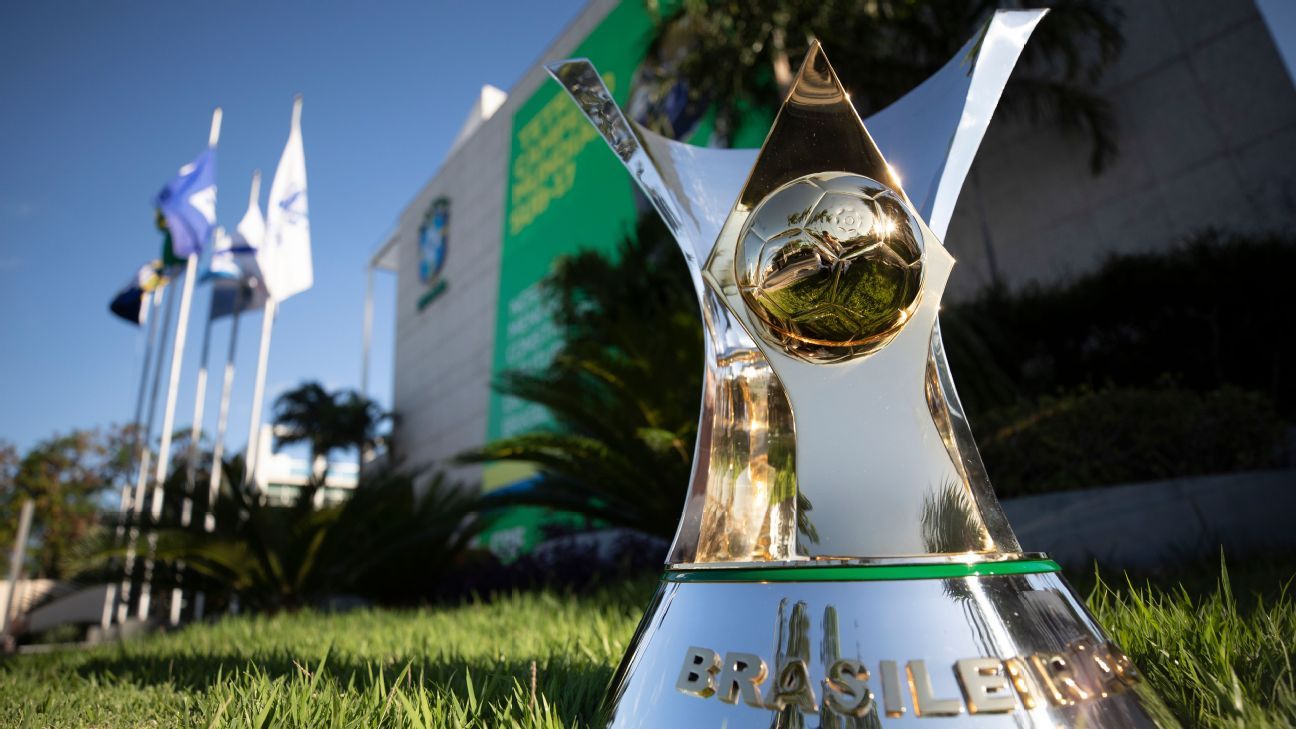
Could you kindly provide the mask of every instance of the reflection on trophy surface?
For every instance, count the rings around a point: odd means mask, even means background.
[[[1129,660],[1105,634],[1044,554],[1023,552],[994,495],[954,387],[937,322],[940,300],[954,262],[860,118],[817,42],[807,56],[759,154],[690,148],[630,125],[585,60],[557,63],[550,69],[604,136],[672,230],[690,266],[707,334],[705,389],[693,480],[662,583],[611,686],[607,707],[611,726],[871,727],[942,722],[963,726],[1161,726],[1173,723]],[[1011,39],[1018,51],[1042,12],[996,14],[979,49]],[[918,140],[968,158],[963,114],[948,114],[949,138]],[[945,160],[923,170],[929,181],[944,182]],[[1016,53],[996,61],[1004,79]]]
[[[778,381],[753,345],[753,350],[735,352],[719,360],[715,380],[718,385],[712,418],[710,468],[699,481],[708,487],[696,495],[704,500],[693,562],[761,561],[791,559],[796,529],[794,450],[794,433],[789,406]]]
[[[794,179],[763,200],[740,235],[736,277],[745,303],[759,320],[761,336],[790,353],[811,362],[847,361],[883,348],[897,335],[917,307],[922,281],[922,233],[904,201],[879,182],[847,173],[823,173]]]

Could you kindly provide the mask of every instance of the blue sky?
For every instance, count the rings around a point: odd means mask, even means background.
[[[47,2],[0,5],[0,438],[25,448],[56,432],[130,420],[144,346],[142,333],[110,315],[106,303],[140,264],[158,255],[160,240],[152,222],[151,198],[168,178],[205,145],[212,107],[223,106],[224,122],[218,157],[218,220],[231,228],[244,211],[252,169],[264,170],[263,198],[287,135],[293,94],[302,92],[316,287],[284,303],[275,329],[266,400],[308,378],[332,387],[359,386],[365,262],[404,205],[434,173],[484,83],[509,89],[582,7],[582,0],[439,2]],[[259,322],[247,317],[242,328],[229,445],[237,450],[245,443]],[[371,389],[385,402],[390,391],[394,283],[380,276]],[[189,424],[206,292],[199,288],[186,356],[175,423]],[[228,324],[217,324],[213,359],[223,359]],[[215,385],[207,406],[209,430],[214,422]]]

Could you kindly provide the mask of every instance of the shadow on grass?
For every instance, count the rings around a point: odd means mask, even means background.
[[[1186,553],[1160,569],[1118,569],[1099,559],[1086,562],[1070,561],[1063,564],[1065,576],[1083,597],[1090,595],[1100,580],[1114,589],[1125,590],[1126,586],[1152,587],[1162,591],[1181,591],[1190,596],[1201,598],[1215,594],[1223,579],[1227,579],[1233,596],[1243,613],[1248,613],[1259,604],[1270,603],[1284,594],[1296,578],[1296,550],[1276,550],[1265,552],[1246,551],[1242,553],[1226,552],[1215,545],[1214,554],[1198,552]]]
[[[340,692],[351,694],[386,693],[398,688],[407,691],[421,689],[436,695],[452,695],[462,703],[506,703],[513,697],[547,698],[567,724],[586,723],[597,717],[602,700],[615,668],[585,660],[551,657],[534,661],[449,658],[423,659],[358,660],[327,654],[315,665],[305,665],[284,654],[258,656],[209,654],[157,656],[126,655],[90,657],[74,669],[86,680],[143,685],[162,685],[189,692],[202,692],[230,684],[232,679],[313,683],[317,679],[331,684]]]

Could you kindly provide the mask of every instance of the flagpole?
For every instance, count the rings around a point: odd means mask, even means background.
[[[205,322],[197,376],[195,400],[193,410],[190,438],[186,456],[186,489],[181,516],[181,525],[186,527],[190,524],[192,515],[192,497],[193,487],[196,481],[199,450],[204,415],[208,375],[208,368],[213,320],[212,312],[216,294],[216,288],[212,286],[208,315]]]
[[[34,501],[30,498],[26,498],[21,508],[15,541],[12,546],[9,570],[9,584],[3,607],[3,614],[0,614],[0,637],[7,645],[12,638],[11,615],[18,587],[24,573],[24,563],[34,510]],[[23,607],[19,604],[19,611]]]
[[[213,112],[209,134],[209,138],[208,147],[216,147],[219,140],[223,115],[222,107],[216,107]]]
[[[223,471],[223,462],[240,324],[245,304],[257,283],[254,277],[244,275],[241,266],[236,286],[227,353],[227,359],[224,370],[216,430],[204,517],[204,530],[209,533],[214,532],[216,527],[215,509],[219,496]],[[257,168],[253,173],[249,191],[248,210],[236,230],[243,238],[244,244],[259,246],[263,237],[263,222],[259,208],[261,171]],[[201,619],[205,612],[205,593],[199,591],[194,595],[193,614],[194,619]],[[244,222],[258,222],[257,229],[244,231]],[[256,219],[248,218],[256,210]],[[254,241],[246,237],[249,233],[253,235]]]
[[[157,322],[161,287],[148,292],[148,300],[142,308],[147,324],[144,354],[132,425],[130,448],[132,455],[132,464],[138,462],[141,439],[140,434],[143,416],[143,409],[148,389],[148,376],[152,367],[152,361],[158,327]],[[131,508],[131,485],[128,480],[122,484],[119,495],[118,522],[115,533],[114,544],[123,542],[129,512]],[[110,580],[106,590],[103,610],[100,623],[101,629],[106,631],[110,626],[118,594],[118,584]]]
[[[228,421],[229,405],[235,367],[236,346],[246,285],[241,280],[236,291],[229,342],[227,348],[227,359],[224,370],[218,415],[217,427],[213,449],[207,497],[204,515],[204,530],[209,533],[215,531],[215,506],[218,496],[223,467],[222,461],[224,449],[224,444]],[[201,620],[205,612],[205,592],[199,591],[194,595],[193,620]]]
[[[366,288],[363,317],[362,348],[361,392],[365,397],[369,397],[369,374],[373,320],[373,297],[374,275],[372,260],[366,270]]]
[[[261,273],[267,294],[264,310],[257,373],[253,397],[245,480],[256,484],[260,458],[261,422],[265,381],[271,337],[279,299],[291,296],[310,287],[313,279],[309,247],[309,231],[306,212],[306,187],[304,157],[301,144],[300,121],[304,96],[296,94],[293,101],[292,118],[288,140],[273,179],[268,202],[266,239],[263,243],[263,252],[268,253],[268,267],[263,263]],[[293,238],[286,242],[283,238],[285,226],[295,232]],[[286,261],[284,255],[298,256],[298,260]]]
[[[256,468],[259,460],[261,421],[266,373],[273,326],[277,309],[277,301],[271,296],[264,305],[257,372],[254,386],[246,461],[245,482],[256,485]]]
[[[180,302],[180,310],[173,345],[167,398],[165,404],[159,451],[154,479],[150,511],[151,520],[155,528],[162,515],[165,488],[170,462],[175,410],[192,297],[198,262],[198,254],[190,254],[187,259]],[[154,530],[149,532],[148,543],[149,552],[144,564],[144,577],[141,587],[141,597],[137,613],[140,619],[147,619],[150,606],[152,573],[158,533]],[[215,115],[213,125],[219,125],[219,115]]]
[[[213,464],[210,476],[207,506],[204,522],[205,531],[212,532],[215,528],[214,506],[218,497],[223,465],[224,442],[228,424],[229,406],[235,367],[237,339],[246,287],[241,281],[236,295],[227,353],[227,361],[225,367],[215,440],[213,448]]]
[[[118,606],[117,622],[122,623],[128,618],[131,601],[139,596],[134,588],[134,569],[139,528],[142,515],[145,491],[149,477],[152,453],[150,444],[157,407],[157,401],[163,370],[163,351],[170,340],[171,328],[175,313],[177,298],[166,296],[166,286],[158,290],[159,306],[162,299],[167,299],[166,308],[159,332],[151,387],[145,420],[145,427],[140,439],[140,450],[136,483],[130,502],[130,512],[124,516],[132,519],[129,530],[124,572],[120,591],[121,601]]]
[[[150,609],[151,584],[157,541],[156,527],[162,515],[166,481],[169,469],[176,403],[193,292],[197,270],[199,252],[191,252],[187,257],[180,307],[180,313],[173,345],[170,377],[151,503],[150,514],[154,529],[149,533],[148,542],[149,551],[144,566],[144,577],[141,587],[141,597],[137,614],[142,619],[146,619]],[[213,110],[209,132],[208,148],[213,148],[218,144],[223,113],[219,106]]]
[[[224,371],[216,434],[213,449],[213,455],[204,525],[206,532],[214,532],[215,524],[214,506],[218,497],[223,468],[223,457],[233,379],[235,370],[235,360],[239,327],[245,300],[255,282],[243,279],[240,271],[240,279],[237,285],[229,343],[227,347],[227,360]],[[257,206],[260,194],[261,171],[257,168],[253,173],[249,196],[249,210]],[[200,601],[196,606],[196,617],[201,617],[202,606]]]
[[[204,326],[190,436],[186,457],[186,475],[181,514],[181,527],[188,527],[191,522],[193,505],[193,495],[196,489],[197,465],[206,397],[211,334],[212,328],[212,304],[215,298],[215,289],[213,286],[209,300],[208,315]],[[183,602],[183,591],[178,585],[172,588],[170,607],[170,624],[179,624]]]

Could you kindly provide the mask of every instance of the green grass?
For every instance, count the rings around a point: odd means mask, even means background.
[[[1255,565],[1240,579],[1230,580],[1227,570],[1205,591],[1199,574],[1169,588],[1126,580],[1122,583],[1099,581],[1089,595],[1088,604],[1116,641],[1126,650],[1167,705],[1186,727],[1296,727],[1296,676],[1292,673],[1296,654],[1296,607],[1289,592],[1292,570],[1282,573],[1272,565]]]
[[[370,610],[341,614],[303,613],[234,618],[123,644],[18,657],[0,663],[0,722],[20,726],[552,727],[588,726],[653,585],[646,580],[577,596],[542,593],[519,594],[460,606],[406,611]],[[1094,583],[1089,603],[1186,726],[1223,727],[1256,726],[1291,727],[1296,720],[1296,695],[1291,664],[1296,643],[1296,608],[1281,589],[1292,570],[1252,569],[1245,576],[1234,570],[1231,587],[1199,574],[1189,575],[1189,590],[1145,585],[1135,588],[1116,580]]]

